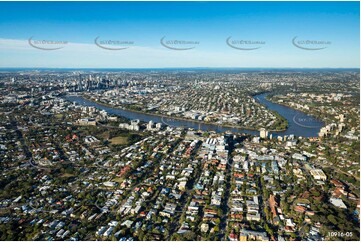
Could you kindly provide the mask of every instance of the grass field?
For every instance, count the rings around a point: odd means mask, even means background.
[[[301,203],[310,204],[310,201],[307,199],[306,199],[299,198],[295,200],[295,203]]]
[[[60,176],[62,177],[73,177],[74,175],[69,173],[65,173]]]
[[[112,143],[110,144],[117,145],[121,145],[128,144],[128,138],[123,136],[119,136],[115,137],[109,140]]]
[[[120,185],[124,180],[125,179],[120,177],[116,177],[111,180],[113,182],[118,182]]]

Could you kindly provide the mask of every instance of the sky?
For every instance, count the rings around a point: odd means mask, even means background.
[[[0,2],[0,67],[55,68],[157,68],[188,67],[291,68],[360,68],[360,2]],[[173,40],[186,41],[186,44],[174,43]],[[107,44],[107,40],[114,41]]]

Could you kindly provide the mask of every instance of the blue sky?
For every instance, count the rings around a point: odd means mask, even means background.
[[[294,67],[299,68],[308,67],[312,68],[335,67],[359,67],[360,51],[359,44],[360,38],[359,2],[148,2],[0,2],[0,67],[108,68],[153,68],[176,67]],[[37,49],[29,45],[28,40],[31,36],[36,40],[69,41],[61,49],[49,51]],[[106,50],[94,45],[94,39],[99,36],[100,40],[134,41],[126,50]],[[181,51],[166,48],[160,44],[160,39],[165,36],[165,40],[182,40],[200,42],[190,46],[194,49]],[[327,47],[321,50],[305,50],[294,45],[291,40],[297,36],[297,40],[329,41],[329,44],[310,45],[306,47]],[[260,47],[255,50],[238,50],[227,45],[225,40],[229,37],[233,40],[259,41],[264,44],[243,45],[240,47]]]

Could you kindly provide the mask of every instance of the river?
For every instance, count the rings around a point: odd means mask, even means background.
[[[110,107],[85,99],[80,96],[66,96],[65,99],[71,102],[74,102],[80,105],[87,106],[93,106],[99,109],[104,110],[108,113],[114,115],[122,116],[129,119],[138,119],[145,122],[149,122],[151,120],[157,123],[163,123],[170,126],[185,127],[196,129],[200,129],[204,131],[214,131],[218,133],[224,132],[243,133],[258,135],[259,131],[245,129],[226,127],[220,125],[200,123],[189,120],[179,120],[155,115],[136,112]],[[269,93],[254,95],[255,100],[264,105],[269,109],[275,111],[288,120],[288,128],[284,131],[272,132],[273,136],[288,135],[294,134],[295,136],[310,137],[316,137],[321,127],[324,126],[324,123],[311,116],[304,113],[285,106],[270,102],[266,98]]]

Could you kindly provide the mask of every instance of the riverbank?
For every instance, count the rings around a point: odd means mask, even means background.
[[[79,95],[83,98],[88,101],[96,103],[107,107],[112,108],[123,110],[140,114],[149,115],[153,115],[162,118],[166,118],[174,120],[182,121],[193,122],[198,124],[213,125],[226,128],[230,128],[247,130],[254,131],[259,131],[260,128],[256,128],[244,126],[236,125],[224,124],[220,124],[212,122],[208,122],[204,121],[185,118],[174,116],[166,115],[164,114],[152,113],[144,111],[136,110],[123,107],[117,107],[109,104],[94,100],[89,97],[84,95]],[[272,132],[282,132],[287,130],[287,126],[285,129],[269,130],[267,131]],[[165,123],[166,125],[166,121],[161,120]],[[288,123],[286,118],[287,125],[288,127]]]
[[[298,111],[303,112],[305,112],[305,110],[303,110],[297,107],[293,107],[286,104],[282,102],[280,102],[273,100],[268,95],[267,98],[264,98],[269,101],[285,107],[287,108],[291,108]],[[329,121],[324,119],[324,117],[319,116],[318,113],[312,112],[306,114],[308,115],[313,116],[318,120],[324,123],[324,127],[325,126],[327,125]]]
[[[205,121],[194,120],[158,114],[151,114],[148,112],[123,108],[116,108],[111,105],[105,103],[93,101],[92,96],[84,97],[78,94],[79,95],[69,95],[64,97],[68,101],[77,103],[83,106],[88,106],[95,107],[101,110],[105,110],[110,114],[126,118],[128,120],[138,119],[144,122],[152,121],[156,123],[162,123],[176,127],[185,127],[208,132],[213,131],[219,133],[230,132],[244,134],[259,135],[259,130],[252,128],[249,129],[245,128],[236,128],[235,125],[223,125],[204,122]],[[302,120],[313,119],[307,114],[291,108],[271,102],[266,99],[267,93],[259,94],[254,97],[258,102],[273,112],[275,112],[287,120],[288,124],[287,129],[281,131],[277,130],[268,132],[274,136],[272,137],[291,135],[306,137],[317,137],[321,127],[323,127],[323,123],[317,121],[313,123],[315,127],[303,127],[294,122],[294,118],[297,117],[297,120]]]

